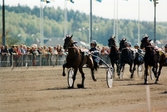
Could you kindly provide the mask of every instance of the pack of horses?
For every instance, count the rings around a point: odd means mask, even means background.
[[[114,65],[116,65],[116,70],[119,78],[122,78],[120,74],[124,71],[125,64],[129,64],[130,78],[133,78],[134,74],[134,72],[136,69],[136,65],[139,65],[137,66],[144,64],[145,69],[144,74],[144,84],[147,84],[148,82],[147,75],[148,77],[148,67],[151,66],[152,66],[152,70],[156,79],[154,83],[158,83],[159,77],[161,73],[162,67],[165,61],[165,54],[161,53],[161,55],[160,55],[159,51],[156,50],[154,45],[153,45],[149,42],[151,41],[148,36],[146,36],[142,38],[140,48],[145,50],[145,53],[143,57],[143,60],[139,60],[139,59],[142,55],[134,50],[133,50],[128,47],[127,46],[127,41],[125,38],[121,39],[119,45],[119,49],[116,45],[115,37],[110,38],[108,41],[108,45],[110,48],[110,53],[109,55],[112,67],[115,69]],[[94,66],[92,55],[88,54],[89,50],[87,50],[87,55],[84,55],[84,54],[80,47],[76,46],[75,43],[72,38],[74,36],[72,35],[66,35],[65,40],[64,38],[64,43],[63,47],[68,53],[66,58],[66,62],[63,66],[63,74],[61,75],[65,76],[65,68],[71,68],[71,66],[74,70],[74,74],[72,78],[73,79],[73,83],[71,87],[68,88],[74,88],[74,83],[76,79],[76,76],[78,69],[81,74],[82,79],[81,84],[77,84],[78,88],[84,88],[84,85],[85,75],[83,71],[83,66],[86,64],[88,68],[90,68],[93,81],[97,81],[94,74],[95,69]]]
[[[112,67],[115,69],[114,64],[116,65],[117,69],[117,73],[119,78],[121,79],[124,77],[120,74],[123,73],[125,68],[125,64],[128,64],[129,65],[129,69],[130,73],[131,73],[130,78],[133,78],[134,72],[136,69],[136,65],[138,65],[138,66],[144,63],[142,60],[138,60],[142,55],[137,52],[137,50],[129,48],[128,45],[128,43],[126,39],[124,38],[121,39],[119,44],[119,48],[116,46],[115,37],[113,37],[108,40],[108,45],[110,48],[110,53],[109,55],[111,62]],[[116,57],[118,58],[115,58]]]
[[[140,50],[141,48],[144,52],[144,54],[139,53],[134,50],[127,47],[128,42],[127,41],[125,38],[121,39],[119,44],[119,48],[116,46],[115,41],[115,37],[110,38],[108,41],[108,45],[110,48],[110,54],[109,56],[111,61],[111,65],[112,65],[114,69],[114,64],[116,65],[117,69],[117,73],[119,78],[122,78],[120,74],[124,71],[125,64],[127,64],[129,65],[129,69],[130,73],[131,73],[130,78],[133,78],[134,74],[134,72],[136,69],[136,65],[139,66],[143,64],[144,64],[144,84],[147,84],[148,82],[148,72],[149,67],[152,67],[152,72],[153,72],[156,79],[155,80],[155,84],[157,84],[159,80],[159,77],[161,73],[161,71],[166,59],[165,53],[161,50],[157,49],[157,46],[156,46],[151,43],[151,39],[149,39],[149,36],[144,36],[141,41]],[[115,59],[117,60],[112,60],[116,57],[119,57]],[[138,60],[141,58],[143,58],[143,60]]]

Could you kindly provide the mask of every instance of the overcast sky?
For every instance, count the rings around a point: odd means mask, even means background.
[[[124,0],[118,0],[118,19],[126,19],[139,20],[139,17],[140,19],[140,21],[154,21],[154,7],[153,2],[150,2],[150,0],[129,0],[128,1]],[[101,3],[94,0],[92,0],[92,14],[98,16],[111,19],[114,19],[114,1],[115,1],[115,19],[117,16],[117,0],[101,0],[103,1]],[[67,8],[69,9],[78,10],[87,14],[89,14],[90,10],[90,0],[72,0],[76,3],[72,4],[72,3],[68,1],[67,4]],[[159,0],[159,4],[157,4],[156,18],[157,21],[163,21],[167,22],[167,0]],[[15,6],[19,4],[22,5],[26,5],[32,7],[36,6],[40,7],[40,0],[5,0],[5,3],[6,5]],[[64,9],[64,0],[49,0],[52,2],[49,4],[44,3],[44,7],[45,5],[50,6],[54,6],[55,8],[60,7],[63,9]],[[139,8],[140,10],[140,17],[139,16]],[[139,1],[140,1],[140,9],[139,7]],[[2,5],[2,0],[0,4]]]

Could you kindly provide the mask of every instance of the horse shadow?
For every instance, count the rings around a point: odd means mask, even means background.
[[[136,79],[130,78],[124,78],[122,79],[116,78],[115,81],[121,81],[119,82],[126,81],[134,81]]]
[[[56,90],[54,91],[59,90],[74,90],[85,89],[89,89],[87,88],[74,88],[62,87],[63,88],[56,87],[52,87],[54,88],[49,88],[37,90],[38,91],[52,91]]]
[[[165,92],[158,93],[161,94],[167,94],[167,91],[163,91]]]
[[[136,86],[141,85],[145,86],[154,85],[164,85],[160,83],[157,84],[153,83],[146,83],[148,84],[140,83],[130,83],[132,84],[127,84],[123,86]]]

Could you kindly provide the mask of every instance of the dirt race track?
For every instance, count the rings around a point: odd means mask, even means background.
[[[61,65],[56,67],[30,67],[29,69],[23,68],[16,68],[12,71],[11,68],[0,68],[0,112],[149,112],[148,103],[147,105],[146,88],[147,86],[143,84],[144,80],[139,78],[135,73],[135,77],[133,80],[129,79],[130,75],[127,67],[125,70],[124,79],[120,80],[116,76],[112,88],[108,88],[106,84],[105,75],[105,69],[101,68],[95,73],[97,78],[97,82],[93,82],[90,75],[90,70],[84,67],[84,71],[86,75],[85,84],[85,89],[78,89],[76,85],[81,82],[81,77],[78,71],[76,82],[75,85],[75,89],[67,89],[67,76],[65,77],[62,76],[62,69]],[[154,84],[154,81],[149,78],[150,98],[151,103],[150,106],[150,112],[167,112],[167,93],[164,91],[167,91],[167,67],[162,68],[162,73],[160,77],[159,84]]]

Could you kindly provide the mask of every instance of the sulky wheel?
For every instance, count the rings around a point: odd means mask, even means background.
[[[69,88],[70,87],[72,87],[73,83],[74,70],[75,69],[71,68],[68,70],[68,76],[67,79]]]
[[[139,65],[137,67],[137,73],[139,77],[139,78],[143,78],[143,64]]]
[[[113,84],[113,73],[111,68],[108,68],[106,72],[106,79],[108,88],[111,88]]]

